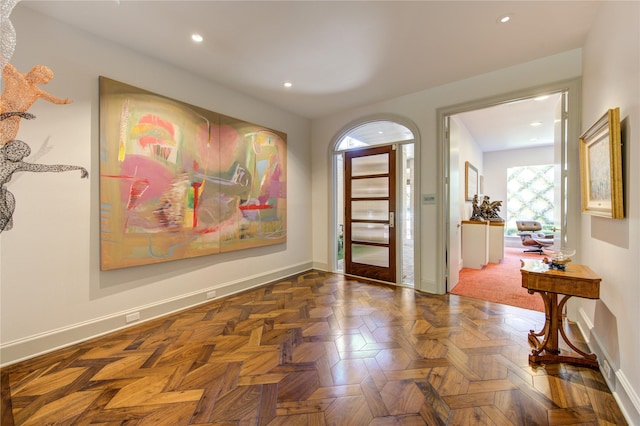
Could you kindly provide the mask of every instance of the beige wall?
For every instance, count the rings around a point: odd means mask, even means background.
[[[583,56],[583,98],[582,131],[586,130],[610,108],[620,107],[623,135],[625,219],[615,220],[585,215],[575,220],[581,220],[581,245],[578,249],[582,254],[582,261],[602,277],[599,301],[576,300],[579,323],[590,339],[590,345],[602,360],[606,357],[614,373],[608,382],[627,414],[631,424],[640,424],[640,196],[640,174],[637,166],[640,162],[640,1],[629,2],[604,2],[585,43]]]
[[[472,202],[466,200],[466,161],[470,162],[478,171],[478,176],[483,176],[484,172],[484,157],[481,149],[462,122],[454,114],[450,121],[450,151],[456,151],[457,161],[453,161],[453,153],[450,160],[450,175],[453,181],[453,175],[458,174],[458,183],[457,188],[459,211],[461,220],[468,220],[472,213]]]
[[[60,106],[38,100],[30,111],[38,118],[22,124],[19,135],[33,149],[29,161],[47,164],[72,164],[87,167],[91,176],[81,181],[79,173],[23,173],[16,175],[9,185],[16,198],[14,229],[0,233],[1,361],[5,363],[125,326],[125,314],[140,311],[142,320],[206,301],[206,291],[215,290],[219,296],[311,268],[310,199],[310,121],[126,49],[68,27],[18,4],[10,17],[17,31],[17,44],[12,63],[23,73],[38,63],[51,67],[56,76],[45,88],[56,96],[72,98],[73,104]],[[288,218],[288,240],[286,244],[146,266],[103,272],[99,271],[99,196],[98,79],[101,75],[217,112],[279,130],[288,134],[287,170]]]

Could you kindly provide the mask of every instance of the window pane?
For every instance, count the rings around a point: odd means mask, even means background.
[[[382,177],[380,178],[374,178],[356,179],[352,180],[352,190],[351,197],[354,198],[389,197],[388,182],[388,177]]]
[[[352,159],[352,176],[359,176],[379,174],[389,174],[389,157],[388,153],[380,154],[361,157],[356,157]]]
[[[389,204],[389,200],[374,200],[370,201],[352,201],[352,207],[351,218],[357,220],[388,220]]]
[[[389,227],[387,224],[367,223],[352,223],[352,233],[351,237],[353,241],[379,243],[388,244],[389,242]]]
[[[517,228],[514,221],[523,219],[538,220],[543,226],[543,230],[551,230],[554,226],[554,194],[555,186],[553,165],[515,167],[507,169],[507,218],[506,231],[507,235],[517,235]]]
[[[367,146],[385,145],[405,141],[409,141],[414,139],[413,133],[405,126],[395,122],[382,120],[383,121],[377,121],[365,123],[350,130],[338,143],[336,149],[340,151],[352,149]]]
[[[383,267],[389,267],[389,249],[385,247],[370,246],[358,244],[352,244],[352,262]]]

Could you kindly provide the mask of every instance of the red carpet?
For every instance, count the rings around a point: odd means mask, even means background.
[[[504,258],[499,264],[490,263],[480,270],[464,268],[460,271],[458,284],[452,289],[451,294],[470,297],[483,300],[544,312],[544,305],[541,297],[538,293],[530,294],[521,286],[520,259],[525,258],[533,258],[541,260],[543,256],[537,254],[523,253],[524,248],[512,247],[505,247]]]

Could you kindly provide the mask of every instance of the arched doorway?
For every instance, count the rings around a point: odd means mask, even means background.
[[[416,186],[418,170],[416,166],[417,130],[414,124],[400,118],[383,117],[358,121],[346,127],[335,139],[332,145],[333,185],[333,225],[335,246],[331,251],[333,269],[346,274],[414,287],[417,265],[414,261],[418,247],[415,243],[417,209]]]

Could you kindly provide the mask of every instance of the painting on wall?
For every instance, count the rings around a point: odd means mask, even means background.
[[[616,219],[624,219],[622,149],[619,108],[609,109],[592,127],[590,127],[580,138],[581,193],[582,199],[582,213]]]
[[[101,270],[107,270],[149,264],[282,243],[286,242],[286,134],[184,103],[100,76],[100,140]]]

